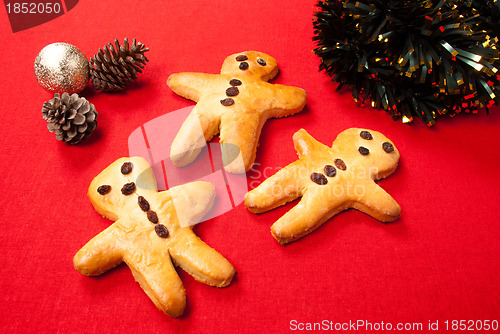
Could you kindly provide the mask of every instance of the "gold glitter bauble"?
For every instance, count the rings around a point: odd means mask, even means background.
[[[53,43],[45,47],[40,51],[35,60],[34,67],[35,75],[39,83],[43,88],[52,93],[61,93],[66,92],[69,94],[81,92],[87,86],[89,79],[89,63],[87,58],[83,52],[75,46],[67,43]]]

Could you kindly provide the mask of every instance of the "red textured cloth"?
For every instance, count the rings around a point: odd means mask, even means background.
[[[0,252],[0,333],[172,333],[286,333],[308,322],[346,323],[361,320],[373,323],[421,322],[425,333],[429,322],[438,320],[443,333],[446,320],[500,320],[500,238],[498,202],[499,198],[500,110],[494,108],[489,115],[461,115],[428,128],[419,121],[410,126],[393,121],[385,112],[355,105],[348,92],[338,93],[326,74],[318,72],[319,59],[310,51],[314,48],[312,23],[315,0],[274,1],[260,0],[249,2],[213,0],[152,2],[123,0],[119,1],[81,1],[67,13],[42,25],[13,34],[5,12],[0,13],[0,36],[2,40],[0,142],[2,178]],[[284,248],[271,237],[269,227],[297,202],[257,216],[240,204],[230,211],[196,226],[195,232],[233,264],[238,273],[232,285],[221,290],[201,284],[179,269],[187,294],[186,315],[176,320],[159,312],[133,278],[125,264],[97,278],[86,278],[73,269],[72,257],[88,241],[111,223],[95,213],[85,193],[92,179],[117,158],[128,155],[128,135],[146,122],[194,103],[174,94],[165,83],[170,73],[185,71],[217,73],[226,55],[246,50],[259,50],[277,58],[281,74],[272,82],[299,87],[308,91],[307,108],[295,116],[267,122],[261,136],[256,166],[249,176],[252,187],[296,158],[291,135],[302,127],[325,144],[330,144],[339,132],[352,126],[378,130],[394,141],[402,155],[396,173],[378,183],[402,205],[401,219],[387,225],[353,209],[339,214],[310,235]],[[48,131],[40,111],[43,103],[52,97],[36,83],[32,66],[37,53],[48,44],[61,41],[78,45],[89,57],[107,42],[129,36],[146,44],[150,61],[137,81],[125,92],[112,94],[98,93],[89,88],[82,93],[99,111],[97,131],[84,143],[73,147],[57,141]]]

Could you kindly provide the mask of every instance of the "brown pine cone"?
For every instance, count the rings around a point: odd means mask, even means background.
[[[54,98],[44,103],[42,108],[43,118],[48,122],[47,127],[50,132],[55,132],[56,138],[70,144],[76,144],[87,138],[93,132],[97,125],[96,119],[98,114],[93,104],[88,101],[84,98],[79,96],[75,93],[71,95],[65,92],[62,96],[58,93],[54,94]]]
[[[137,78],[137,73],[141,73],[148,60],[144,53],[150,50],[144,45],[133,38],[131,46],[126,37],[122,47],[116,38],[114,41],[115,47],[110,43],[99,50],[97,54],[90,58],[90,72],[91,82],[94,89],[104,91],[117,91],[122,90],[131,82]]]

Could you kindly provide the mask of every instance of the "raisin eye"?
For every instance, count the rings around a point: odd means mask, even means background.
[[[387,153],[392,153],[390,152],[394,151],[394,147],[391,143],[387,142],[384,142],[382,146],[383,150]]]
[[[373,137],[369,131],[361,131],[360,133],[360,137],[366,140],[372,140],[373,138]]]
[[[109,185],[102,185],[97,188],[97,192],[101,195],[105,195],[109,193],[111,190],[111,186]]]
[[[258,58],[257,61],[258,64],[262,66],[266,66],[267,64],[265,60],[261,58]]]
[[[121,172],[123,175],[127,175],[128,174],[132,171],[133,167],[133,163],[131,162],[125,162],[121,167]]]

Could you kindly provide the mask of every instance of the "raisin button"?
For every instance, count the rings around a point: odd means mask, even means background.
[[[311,180],[316,183],[320,185],[324,185],[328,183],[328,181],[324,175],[320,173],[313,172],[311,175]]]
[[[232,97],[230,96],[235,96],[239,94],[239,90],[238,88],[233,86],[234,87],[231,87],[227,89],[226,90],[226,95]]]
[[[158,222],[158,217],[156,213],[157,212],[155,212],[151,210],[147,211],[147,217],[150,222],[154,224],[157,224]]]
[[[347,167],[346,166],[345,162],[341,159],[335,159],[334,164],[335,162],[336,167],[342,170],[346,170]]]
[[[363,155],[368,155],[369,153],[369,149],[362,146],[361,145],[358,149],[359,153]]]
[[[326,176],[331,177],[335,177],[337,172],[335,167],[331,165],[327,165],[324,167],[324,171],[326,175]]]
[[[149,211],[150,207],[149,203],[143,196],[139,196],[138,199],[138,204],[142,211],[146,212]]]
[[[226,98],[220,101],[220,103],[224,106],[230,106],[234,104],[234,100],[231,98]]]
[[[167,238],[169,234],[168,230],[164,225],[160,224],[155,226],[155,231],[158,236],[162,238]]]
[[[230,80],[229,84],[232,86],[238,86],[242,85],[242,81],[241,81],[238,79],[233,79],[231,80]]]

